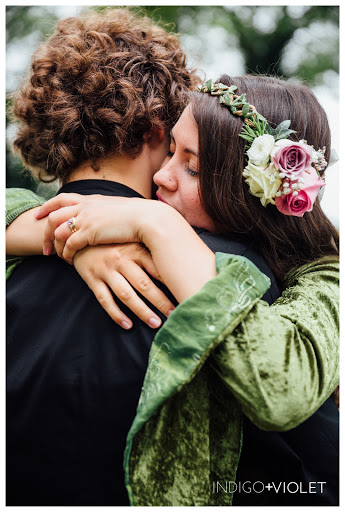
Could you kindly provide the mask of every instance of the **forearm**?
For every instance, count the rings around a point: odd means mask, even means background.
[[[200,239],[191,227],[178,212],[164,203],[147,199],[94,196],[81,197],[77,194],[61,194],[46,203],[40,210],[40,217],[43,218],[49,214],[48,225],[44,239],[44,245],[51,251],[54,242],[56,253],[72,264],[75,253],[88,245],[100,245],[117,243],[138,242],[144,243],[151,253],[156,267],[161,277],[179,302],[197,292],[207,281],[216,276],[215,256]],[[71,217],[75,217],[76,232],[72,234],[66,222]]]
[[[33,208],[23,213],[12,222],[6,229],[6,255],[26,256],[42,254],[43,240],[43,234],[47,219],[36,220],[34,216],[36,208]]]
[[[26,256],[34,254],[42,254],[42,244],[44,227],[46,223],[46,219],[42,221],[36,220],[34,216],[37,207],[42,205],[45,200],[30,190],[15,188],[10,188],[6,190],[6,251],[7,255]]]
[[[209,249],[180,214],[171,208],[161,204],[159,215],[144,217],[140,226],[139,235],[142,241],[149,249],[156,267],[164,282],[179,302],[184,300],[197,292],[211,279],[217,275],[214,253]]]

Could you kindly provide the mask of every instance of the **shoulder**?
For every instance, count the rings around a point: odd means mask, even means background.
[[[339,257],[330,255],[319,259],[291,270],[286,276],[285,281],[285,287],[291,287],[296,286],[299,284],[317,285],[324,281],[334,284],[339,287]]]
[[[261,272],[265,274],[271,281],[271,286],[267,293],[264,295],[263,300],[264,300],[271,304],[278,298],[280,294],[276,280],[273,272],[266,261],[261,254],[247,244],[236,240],[233,240],[228,236],[211,233],[205,230],[198,228],[194,228],[198,235],[213,252],[219,252],[244,256],[255,264]]]

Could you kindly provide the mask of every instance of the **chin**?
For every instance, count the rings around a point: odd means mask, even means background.
[[[199,219],[195,219],[191,220],[191,221],[186,218],[187,222],[191,225],[197,228],[206,230],[210,232],[216,232],[216,229],[214,223],[211,221],[206,221],[208,220],[203,221]]]
[[[216,227],[214,223],[211,219],[207,219],[203,221],[201,221],[199,220],[195,226],[213,233],[216,233],[217,231]]]

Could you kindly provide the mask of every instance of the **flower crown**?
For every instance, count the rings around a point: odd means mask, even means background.
[[[247,102],[245,94],[236,95],[237,86],[227,86],[221,83],[213,84],[211,79],[198,87],[198,91],[219,97],[219,103],[223,104],[229,108],[232,113],[244,119],[244,124],[239,136],[247,141],[246,152],[249,161],[243,172],[244,180],[249,186],[249,192],[253,195],[260,198],[262,205],[273,204],[283,214],[293,216],[303,216],[306,211],[311,211],[319,191],[325,184],[321,174],[328,164],[325,158],[326,147],[316,150],[304,140],[295,143],[287,138],[296,131],[289,129],[291,121],[287,120],[279,124],[276,128],[272,128],[264,117],[256,111],[255,107]]]

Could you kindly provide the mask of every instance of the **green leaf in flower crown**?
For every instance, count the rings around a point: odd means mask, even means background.
[[[257,135],[256,131],[254,131],[251,127],[250,128],[247,124],[245,127],[245,128],[248,134],[252,136],[254,139]]]
[[[229,93],[227,92],[225,92],[224,96],[224,100],[225,106],[226,104],[229,108],[231,105],[231,97]]]
[[[266,118],[258,112],[256,111],[254,112],[256,120],[263,122],[267,122]]]
[[[267,122],[265,129],[265,133],[273,136],[274,134],[274,130]]]
[[[249,108],[249,103],[246,103],[243,105],[242,112],[243,117],[247,117],[247,115],[249,112],[250,106]]]
[[[234,106],[229,107],[231,108],[231,112],[235,115],[237,110],[238,109]]]
[[[292,133],[297,133],[293,130],[289,129],[291,122],[290,120],[286,120],[281,123],[274,129],[271,126],[270,129],[271,130],[269,133],[274,136],[275,140],[277,141],[279,140],[288,138]],[[266,130],[267,132],[267,128],[266,126]]]
[[[212,79],[209,79],[205,84],[208,90],[208,92],[211,92],[212,86]]]
[[[266,133],[267,120],[262,116],[260,114],[260,119],[257,115],[255,118],[254,123],[255,128],[259,135],[262,135]]]
[[[278,125],[275,130],[278,133],[280,131],[288,129],[291,123],[291,121],[289,120],[285,120]]]
[[[235,99],[234,98],[233,104],[236,105],[241,105],[245,103],[246,103],[246,97],[244,92],[242,95],[241,95]]]
[[[229,88],[229,87],[221,83],[217,83],[216,86],[217,84],[217,88],[222,90],[223,89],[228,90]]]
[[[252,137],[241,132],[241,133],[238,135],[242,138],[250,142],[254,141],[253,140],[253,137]]]
[[[296,131],[288,129],[281,132],[279,134],[275,136],[275,140],[277,141],[283,139],[288,139],[291,134],[296,133]]]

